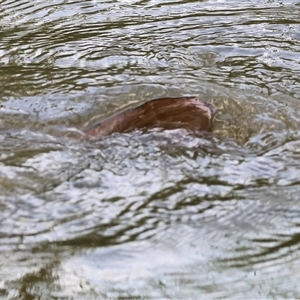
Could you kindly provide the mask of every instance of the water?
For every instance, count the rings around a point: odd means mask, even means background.
[[[4,299],[115,299],[300,298],[300,259],[300,169],[299,115],[300,94],[300,3],[296,1],[101,1],[2,1],[0,5],[0,226],[0,296]],[[74,139],[81,129],[123,109],[154,97],[196,95],[213,104],[218,109],[213,138],[207,140],[191,136],[182,130],[160,132],[117,134],[90,142]]]

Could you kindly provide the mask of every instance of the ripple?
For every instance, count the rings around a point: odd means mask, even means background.
[[[148,298],[299,298],[299,179],[299,5],[291,1],[161,1],[47,1],[6,1],[0,3],[0,79],[4,88],[0,90],[0,208],[0,237],[1,243],[0,294],[5,298],[137,298],[141,296]],[[124,109],[154,97],[195,95],[214,104],[218,110],[213,135],[206,139],[193,136],[182,130],[119,134],[84,142],[74,139],[81,129]]]
[[[276,6],[264,7],[261,2],[258,8],[249,9],[242,6],[227,12],[220,3],[220,10],[211,10],[213,4],[179,3],[168,4],[168,15],[163,6],[147,5],[136,3],[134,9],[127,3],[120,4],[92,2],[88,4],[77,1],[68,4],[57,1],[51,4],[39,3],[31,4],[21,3],[17,6],[12,2],[5,2],[2,6],[6,12],[6,18],[10,17],[10,12],[15,10],[23,24],[15,23],[20,28],[13,36],[9,27],[2,33],[2,42],[0,46],[0,61],[9,67],[27,65],[31,66],[29,73],[11,75],[13,80],[18,75],[24,78],[27,87],[34,86],[34,79],[30,80],[32,71],[36,72],[36,66],[49,69],[40,77],[39,85],[43,91],[50,91],[58,84],[61,91],[81,90],[88,86],[95,86],[101,82],[107,82],[108,76],[115,76],[115,81],[119,76],[121,81],[130,81],[133,75],[137,81],[146,79],[143,75],[159,71],[162,76],[169,74],[176,76],[190,76],[205,80],[209,79],[224,85],[236,84],[247,85],[258,90],[273,94],[279,91],[288,93],[293,96],[297,95],[299,61],[297,35],[298,27],[297,10],[291,5],[284,5],[279,12]],[[68,74],[68,80],[72,85],[66,86],[62,75],[55,79],[54,74]],[[82,86],[80,82],[83,76],[89,84]],[[285,23],[285,15],[289,15],[290,24]],[[20,77],[13,82],[19,82]],[[6,24],[12,23],[7,20]]]

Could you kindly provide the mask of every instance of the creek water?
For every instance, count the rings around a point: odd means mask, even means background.
[[[155,0],[89,1],[78,0],[26,1],[4,1],[0,6],[0,297],[7,299],[118,299],[300,298],[300,145],[299,136],[300,114],[300,1],[174,1]],[[89,141],[81,141],[74,138],[84,128],[121,110],[157,97],[197,95],[217,108],[213,138],[207,139],[192,136],[183,130],[140,132],[117,134]]]

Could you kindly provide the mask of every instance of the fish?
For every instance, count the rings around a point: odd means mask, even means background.
[[[108,136],[114,133],[127,133],[136,130],[146,131],[152,129],[158,128],[166,130],[182,128],[186,130],[195,132],[200,131],[211,131],[213,124],[213,118],[216,112],[214,106],[195,97],[167,97],[165,98],[161,98],[149,100],[138,106],[124,110],[109,117],[101,122],[94,125],[84,130],[85,135],[88,137]]]

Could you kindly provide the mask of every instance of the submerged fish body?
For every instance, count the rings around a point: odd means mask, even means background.
[[[88,136],[106,136],[117,132],[122,133],[132,131],[136,129],[146,130],[155,128],[172,129],[182,128],[191,131],[210,131],[212,127],[213,118],[215,111],[212,105],[200,100],[195,97],[180,97],[178,98],[162,98],[150,100],[136,107],[124,110],[85,130],[85,134]]]

